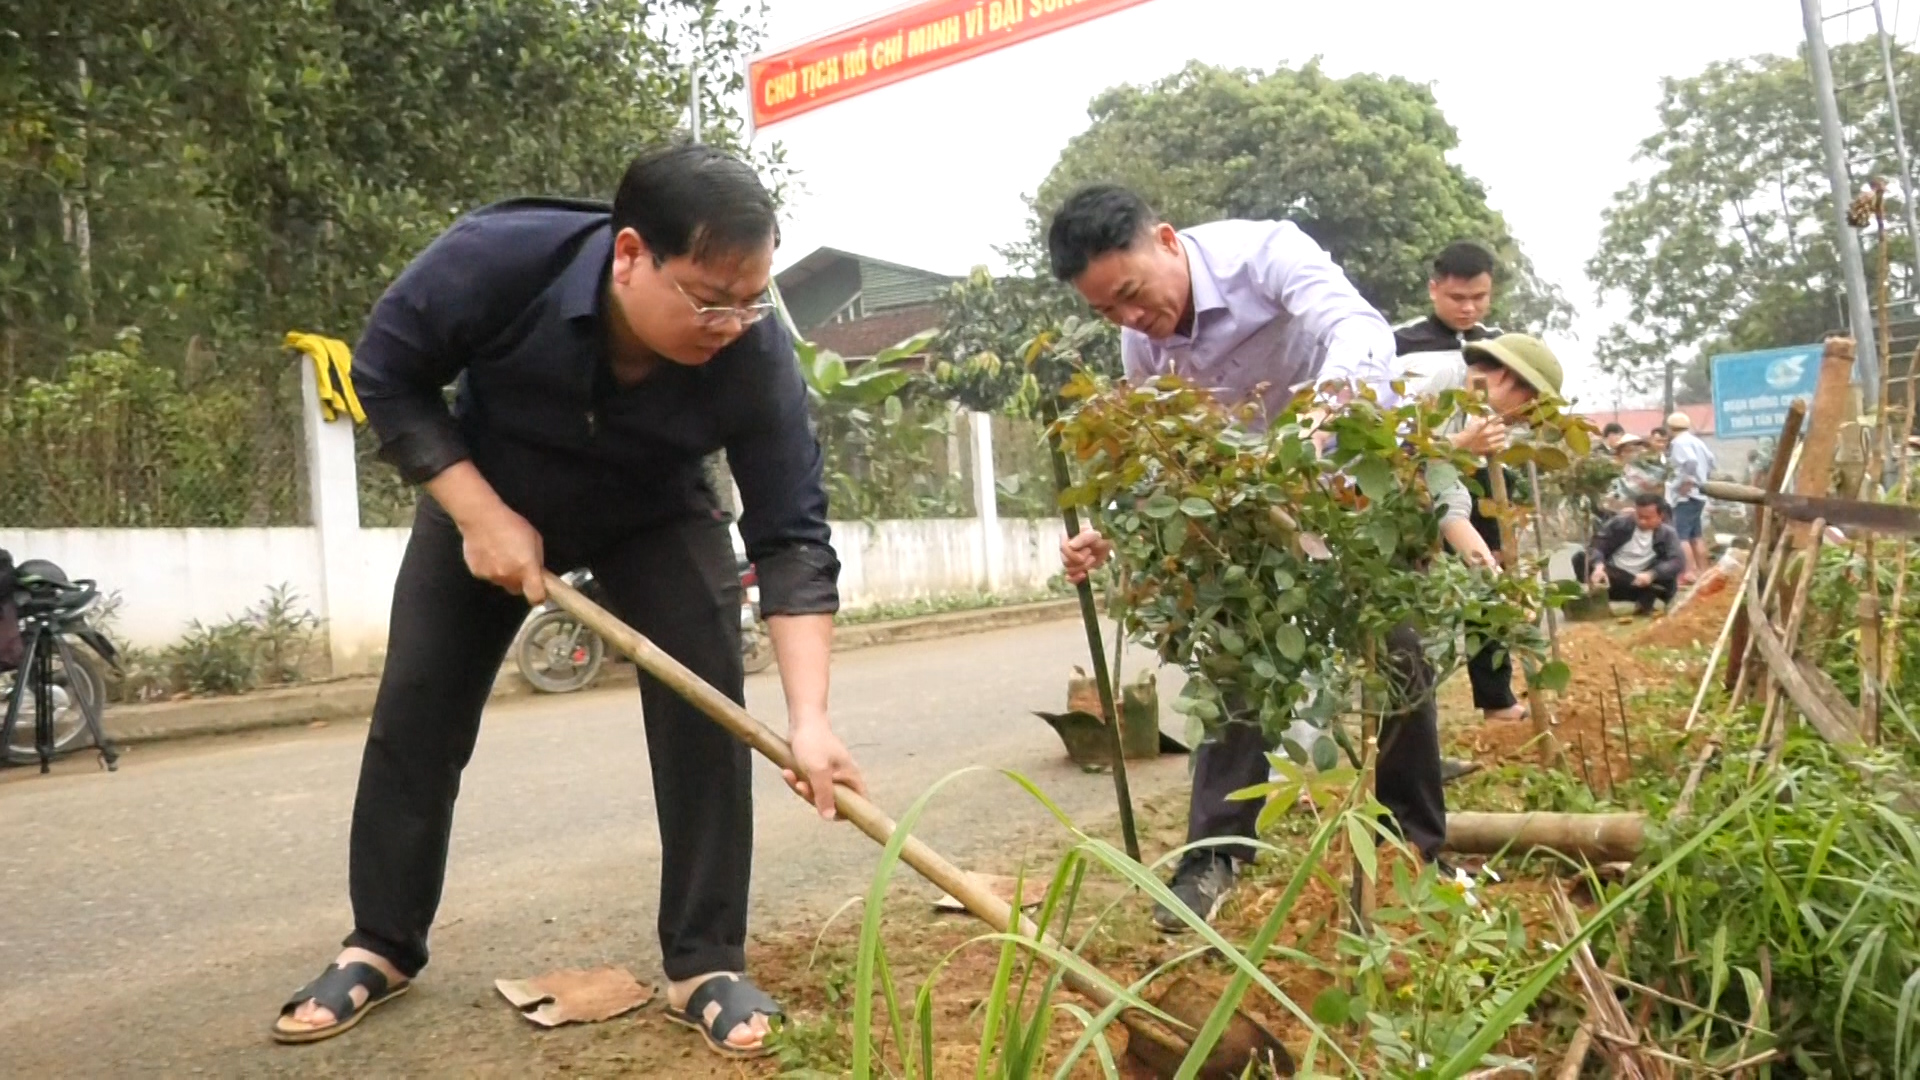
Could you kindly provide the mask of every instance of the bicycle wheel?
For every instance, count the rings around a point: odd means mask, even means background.
[[[518,670],[530,685],[544,693],[564,693],[578,690],[592,683],[604,660],[605,646],[601,638],[562,610],[552,610],[532,618],[521,635],[515,653]]]
[[[769,633],[763,624],[757,624],[750,630],[743,630],[742,639],[743,670],[747,674],[759,673],[769,668],[775,662],[775,655]]]
[[[53,661],[52,700],[54,747],[57,754],[81,748],[88,737],[82,703],[89,702],[103,711],[106,695],[104,679],[82,644],[68,640],[76,663],[71,670],[60,655],[56,654]],[[5,752],[8,762],[26,765],[38,761],[35,738],[38,705],[30,686],[22,700],[19,718]],[[20,672],[0,673],[0,721],[4,718],[5,703],[10,699]]]

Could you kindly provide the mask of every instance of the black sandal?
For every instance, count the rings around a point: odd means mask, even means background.
[[[412,986],[408,980],[390,988],[387,978],[376,968],[364,962],[354,962],[343,965],[331,966],[317,978],[296,992],[283,1007],[272,1031],[273,1040],[287,1044],[302,1044],[320,1041],[342,1033],[355,1025],[375,1007],[405,993]],[[310,1000],[333,1013],[336,1022],[320,1028],[288,1028],[281,1026],[300,1006]],[[367,992],[366,1002],[358,1006],[354,1004],[352,990],[363,987]]]
[[[749,1022],[754,1015],[763,1015],[770,1021],[784,1016],[783,1011],[766,993],[742,976],[729,973],[714,976],[701,984],[690,996],[684,1011],[667,1007],[666,1015],[671,1021],[698,1031],[712,1051],[725,1057],[742,1060],[764,1057],[773,1050],[764,1038],[760,1046],[751,1048],[737,1047],[727,1042],[726,1037],[738,1025]],[[712,1023],[707,1023],[704,1018],[709,1006],[716,1003],[721,1006]]]

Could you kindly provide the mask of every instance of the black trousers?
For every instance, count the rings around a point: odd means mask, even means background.
[[[1650,613],[1656,601],[1671,604],[1678,591],[1678,578],[1657,576],[1646,586],[1634,585],[1634,574],[1616,568],[1610,565],[1608,569],[1608,596],[1610,601],[1634,603],[1641,613]],[[1583,551],[1574,555],[1572,561],[1574,573],[1583,584],[1590,576],[1588,556]]]
[[[459,532],[445,512],[423,495],[396,583],[387,656],[363,759],[352,823],[349,874],[355,928],[344,944],[380,954],[411,978],[428,963],[428,933],[441,897],[454,804],[491,686],[528,608],[524,600],[468,573]],[[680,980],[713,971],[743,970],[752,848],[750,750],[667,688],[643,674],[639,682],[663,850],[658,927],[667,977]],[[702,518],[591,542],[544,535],[550,567],[588,566],[604,588],[612,610],[693,671],[739,703],[744,700],[739,634],[739,583],[726,523]]]
[[[1517,702],[1512,687],[1512,661],[1505,643],[1487,639],[1480,650],[1470,657],[1467,666],[1474,707],[1483,710],[1504,710],[1513,707]]]
[[[1403,838],[1429,861],[1438,855],[1446,836],[1446,815],[1432,669],[1425,656],[1417,630],[1405,624],[1388,636],[1388,668],[1403,704],[1382,723],[1376,779],[1377,798],[1391,812],[1393,823]],[[1229,800],[1231,793],[1265,783],[1268,778],[1267,744],[1257,721],[1235,721],[1195,750],[1188,841],[1228,837],[1254,838],[1262,802]],[[1256,853],[1252,847],[1230,846],[1214,849],[1250,862]]]

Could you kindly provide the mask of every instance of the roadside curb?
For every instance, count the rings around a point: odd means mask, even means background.
[[[103,718],[109,738],[125,746],[300,726],[325,721],[366,719],[372,711],[379,683],[375,676],[360,676],[267,690],[236,696],[110,707]],[[1077,613],[1077,601],[1058,600],[837,627],[835,652],[993,631],[1070,617]],[[510,664],[497,676],[490,701],[534,696],[531,688]],[[616,685],[632,685],[633,667],[623,660],[607,663],[587,690]]]

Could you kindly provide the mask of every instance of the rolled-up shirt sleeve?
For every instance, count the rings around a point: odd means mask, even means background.
[[[464,367],[477,338],[477,320],[489,301],[479,271],[488,264],[471,222],[456,225],[419,255],[377,301],[351,362],[351,377],[380,445],[380,456],[398,469],[405,481],[420,485],[471,455],[442,393]]]
[[[831,544],[823,455],[808,415],[806,393],[789,335],[771,319],[756,327],[763,354],[754,369],[767,376],[754,387],[755,397],[727,441],[727,457],[743,502],[740,530],[748,558],[756,565],[764,616],[831,614],[839,609],[837,582],[841,565]]]

